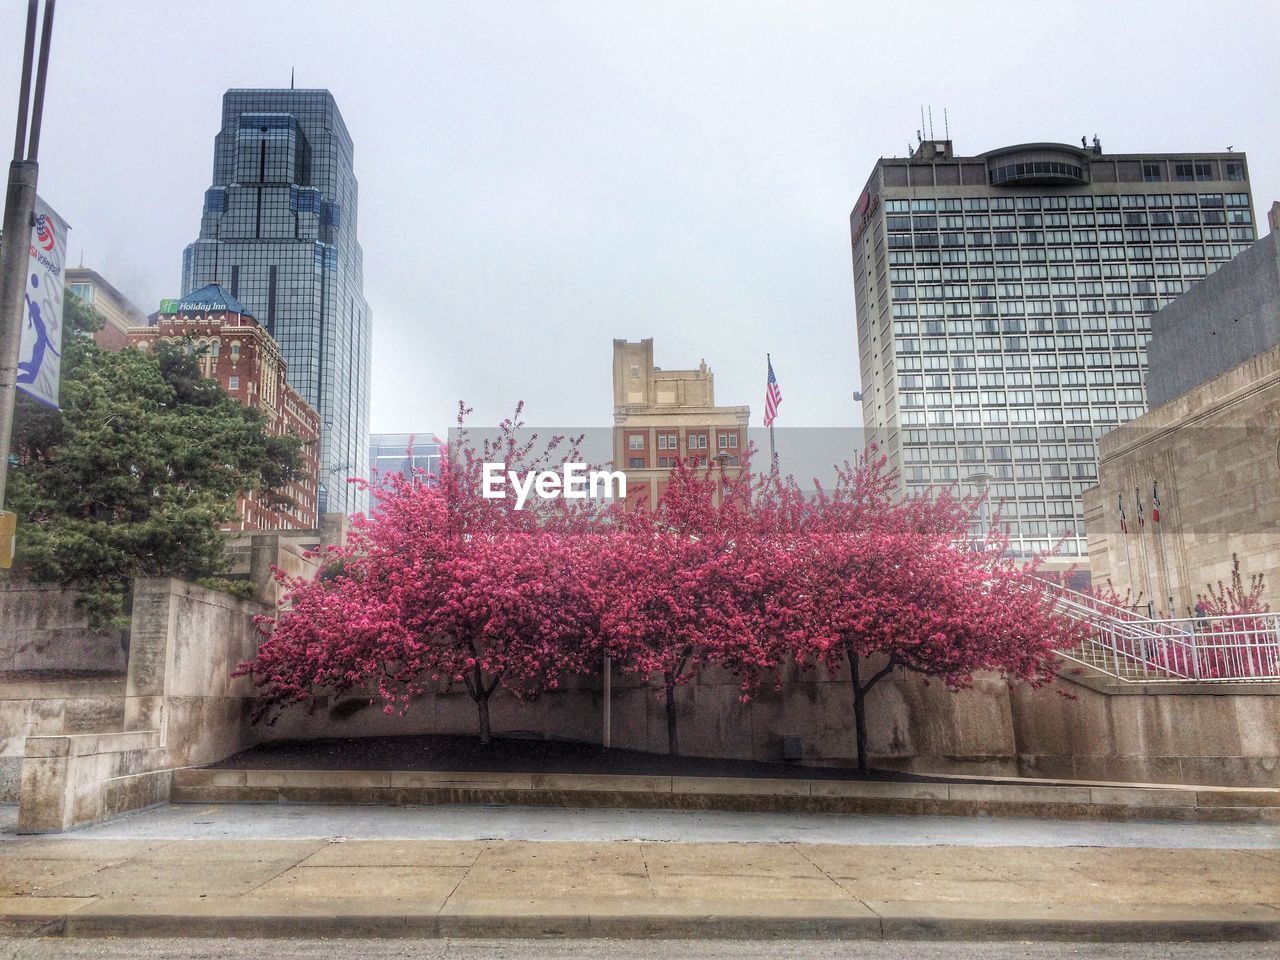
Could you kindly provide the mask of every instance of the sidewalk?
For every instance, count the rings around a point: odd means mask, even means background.
[[[1244,940],[1280,939],[1280,850],[850,845],[790,843],[693,843],[636,841],[412,840],[148,840],[10,837],[0,840],[0,927],[72,936],[351,936],[798,937],[897,939]]]

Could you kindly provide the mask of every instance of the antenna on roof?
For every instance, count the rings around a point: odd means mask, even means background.
[[[930,135],[931,140],[935,139],[934,129],[932,122],[932,109],[931,104],[928,109],[928,116],[929,120],[928,127]]]
[[[921,127],[918,135],[920,140],[923,141],[923,134],[927,129],[927,125],[925,121],[925,110],[922,104],[920,108],[921,112]]]
[[[949,131],[949,123],[947,110],[944,106],[944,135],[945,139],[950,140]]]
[[[294,76],[295,68],[291,66],[291,73],[290,88],[291,90],[295,89],[294,82],[295,84]]]

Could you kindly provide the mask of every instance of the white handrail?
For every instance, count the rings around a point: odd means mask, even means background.
[[[1092,667],[1125,682],[1178,681],[1228,682],[1251,681],[1280,681],[1280,613],[1224,615],[1162,620],[1153,619],[1136,612],[1054,584],[1053,594],[1060,612],[1090,627],[1089,638],[1074,650],[1062,652],[1066,658]]]

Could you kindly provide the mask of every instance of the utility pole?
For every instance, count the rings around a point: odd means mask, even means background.
[[[0,509],[4,505],[22,334],[32,220],[36,196],[38,165],[37,161],[55,0],[46,0],[35,74],[34,98],[32,98],[32,76],[39,0],[29,0],[13,157],[9,171],[3,225],[3,243],[0,247]],[[0,545],[0,557],[8,556],[8,545]]]

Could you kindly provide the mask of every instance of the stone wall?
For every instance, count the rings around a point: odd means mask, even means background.
[[[1280,684],[1219,685],[1205,684],[1129,685],[1105,688],[1095,684],[1070,684],[1066,688],[1076,699],[1064,698],[1056,687],[1035,691],[1023,686],[1012,689],[1011,704],[1019,775],[1032,777],[1241,786],[1280,786]]]
[[[1099,443],[1099,485],[1084,492],[1084,501],[1091,570],[1095,584],[1110,580],[1119,592],[1152,601],[1155,613],[1186,618],[1209,583],[1230,579],[1233,553],[1239,556],[1244,575],[1264,574],[1272,607],[1280,607],[1280,350],[1277,346],[1105,435]],[[1161,523],[1154,524],[1149,513],[1152,481],[1160,483]],[[1139,527],[1134,500],[1135,487],[1141,494],[1147,523]],[[1118,497],[1123,497],[1129,533],[1120,532]]]
[[[119,726],[91,731],[30,729],[26,730],[19,805],[20,832],[48,832],[68,829],[168,799],[169,775],[172,768],[214,762],[253,744],[257,735],[248,722],[253,703],[251,683],[230,677],[235,665],[253,655],[258,641],[252,618],[272,608],[174,579],[136,580],[128,672],[113,715],[102,722]],[[45,704],[31,710],[48,710]]]
[[[112,689],[34,684],[28,691],[0,687],[0,731],[6,750],[23,743],[19,829],[30,832],[63,830],[168,799],[172,769],[218,761],[265,739],[354,737],[422,733],[475,734],[476,707],[462,690],[443,687],[418,699],[405,716],[387,715],[376,698],[351,694],[288,711],[273,727],[250,724],[255,694],[247,679],[230,677],[235,665],[253,655],[258,641],[252,618],[272,608],[166,578],[137,582],[128,676]],[[877,766],[917,772],[1039,776],[1130,781],[1276,786],[1280,779],[1280,685],[1238,686],[1105,687],[1098,678],[1065,676],[1058,686],[1073,695],[1008,687],[996,677],[980,676],[973,689],[954,694],[938,684],[899,671],[873,689],[868,705],[871,758]],[[854,760],[851,693],[847,675],[792,671],[778,689],[763,689],[745,704],[732,677],[713,673],[678,691],[680,746],[685,755],[780,761],[784,736],[800,738],[803,764],[851,765]],[[527,704],[498,692],[491,703],[494,733],[594,742],[602,740],[603,698],[600,678],[584,678]],[[665,707],[657,689],[632,677],[614,674],[611,737],[614,747],[665,753]]]
[[[125,680],[122,676],[112,679],[65,681],[43,681],[15,678],[0,682],[0,802],[10,803],[18,801],[25,744],[28,736],[52,736],[124,730],[124,698]]]
[[[0,673],[15,671],[88,671],[123,674],[127,665],[123,634],[118,631],[102,631],[89,629],[87,616],[76,607],[76,594],[56,587],[13,580],[0,580]]]
[[[816,672],[791,672],[780,690],[762,689],[744,704],[738,684],[728,675],[711,672],[698,684],[677,688],[679,750],[685,755],[781,761],[783,736],[799,736],[806,765],[852,765],[856,758],[852,728],[852,694],[846,670],[832,677]],[[980,677],[973,689],[953,694],[941,685],[899,671],[879,683],[868,698],[869,748],[876,765],[903,770],[1015,775],[1015,743],[1007,686],[995,677]],[[265,740],[334,738],[431,733],[474,735],[477,730],[477,709],[462,687],[442,687],[414,702],[405,715],[386,714],[378,697],[352,695],[322,699],[313,710],[295,707],[261,732]],[[603,734],[602,681],[594,678],[567,683],[564,688],[524,703],[498,691],[489,704],[494,733],[600,742]],[[615,673],[612,688],[612,747],[663,753],[667,750],[665,702],[658,687]]]
[[[978,676],[973,689],[952,693],[940,684],[899,671],[880,683],[868,698],[869,749],[874,766],[911,772],[1243,786],[1280,786],[1280,685],[1107,685],[1102,678],[1075,678],[1073,669],[1052,686],[1036,690],[1022,684],[1011,688],[996,676]],[[853,766],[852,699],[846,672],[830,678],[811,672],[790,676],[780,691],[762,690],[748,703],[739,702],[739,689],[729,678],[712,676],[699,685],[680,688],[677,697],[680,749],[685,755],[781,761],[783,736],[800,737],[804,765]],[[322,698],[313,709],[294,708],[260,733],[265,740],[337,738],[435,733],[476,735],[477,710],[465,691],[441,689],[412,703],[406,715],[386,714],[375,695]],[[584,680],[525,704],[497,692],[490,705],[494,733],[600,742],[604,731],[600,680]],[[612,746],[661,753],[667,750],[665,706],[657,688],[615,676],[612,700]]]

